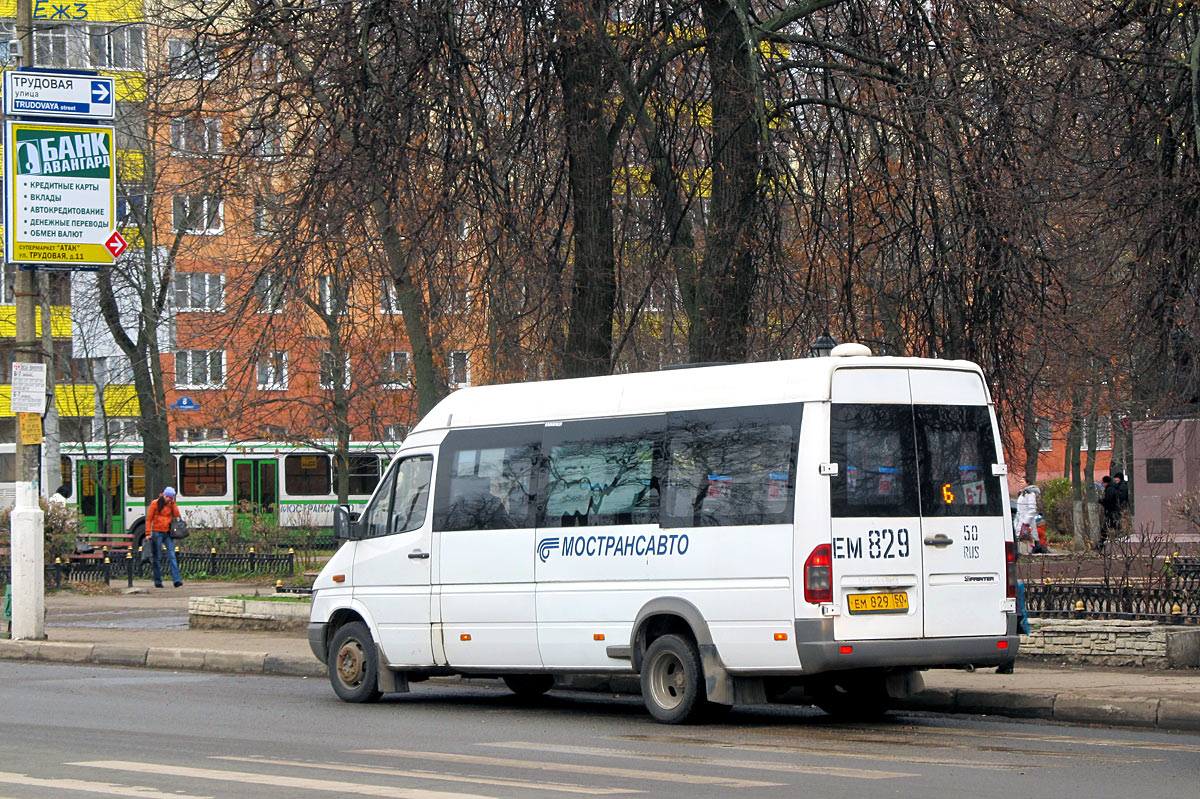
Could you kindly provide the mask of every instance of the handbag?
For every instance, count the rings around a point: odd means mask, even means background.
[[[186,538],[189,534],[186,522],[181,518],[174,518],[171,522],[169,530],[169,534],[172,539],[181,539]]]

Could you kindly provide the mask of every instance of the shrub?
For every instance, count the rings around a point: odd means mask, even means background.
[[[67,558],[74,550],[74,546],[82,531],[79,515],[76,507],[60,503],[49,503],[45,497],[40,497],[39,503],[44,515],[44,558],[46,563],[52,563],[56,557]],[[8,552],[11,545],[11,507],[0,510],[0,548]],[[10,562],[10,557],[6,556],[5,560]]]
[[[1039,498],[1039,508],[1044,518],[1048,534],[1052,532],[1058,535],[1073,537],[1073,509],[1071,481],[1067,478],[1054,478],[1040,482],[1041,494]]]

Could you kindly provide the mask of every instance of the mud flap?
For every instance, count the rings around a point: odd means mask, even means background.
[[[765,683],[761,678],[735,678],[724,668],[714,645],[699,645],[699,652],[706,685],[706,697],[709,702],[720,705],[749,704],[762,704],[767,702]]]

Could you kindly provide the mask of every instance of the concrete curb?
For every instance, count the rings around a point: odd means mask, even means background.
[[[899,709],[950,714],[956,713],[1051,720],[1060,722],[1189,731],[1200,731],[1200,700],[1172,698],[1115,697],[1074,693],[1011,692],[956,689],[929,689],[898,703]],[[0,660],[129,666],[221,673],[323,678],[327,668],[313,657],[173,648],[150,648],[66,642],[0,640]],[[566,684],[563,688],[628,693],[633,679],[619,681],[601,680],[594,685]]]

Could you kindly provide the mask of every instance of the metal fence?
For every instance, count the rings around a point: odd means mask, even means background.
[[[214,577],[252,575],[293,575],[295,567],[295,556],[293,552],[281,554],[194,552],[177,552],[177,559],[182,576],[194,578],[198,576]],[[72,582],[109,582],[124,580],[130,582],[135,578],[149,578],[152,574],[152,563],[141,562],[136,553],[126,558],[126,551],[103,551],[99,559],[71,562],[59,562],[45,565],[45,585],[56,588]],[[11,582],[10,568],[0,568],[0,587]],[[166,572],[167,566],[164,558],[163,567]]]
[[[1141,586],[1106,586],[1071,584],[1049,584],[1025,583],[1026,612],[1030,616],[1077,618],[1138,619],[1181,623],[1200,623],[1200,584],[1188,581],[1175,588],[1149,588]]]

